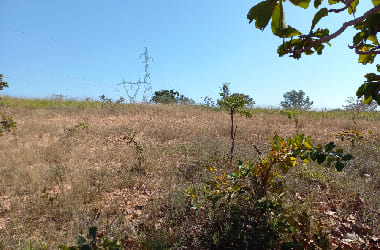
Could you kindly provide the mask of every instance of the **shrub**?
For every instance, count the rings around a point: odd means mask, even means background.
[[[331,142],[325,145],[312,146],[310,137],[299,135],[286,139],[282,138],[275,133],[271,142],[271,152],[265,157],[259,155],[259,162],[255,164],[251,162],[239,162],[234,172],[229,174],[219,173],[200,190],[187,189],[186,193],[194,209],[207,214],[207,221],[203,223],[204,231],[199,233],[203,241],[204,247],[216,249],[297,249],[328,248],[327,234],[319,228],[312,228],[309,216],[305,211],[296,211],[290,207],[286,207],[282,198],[285,193],[283,175],[287,173],[290,168],[296,167],[299,161],[307,163],[311,160],[321,164],[325,162],[330,165],[335,161],[335,168],[341,172],[346,162],[352,159],[352,155],[344,154],[341,149],[334,150],[335,144]],[[214,167],[208,167],[211,172],[218,172]]]

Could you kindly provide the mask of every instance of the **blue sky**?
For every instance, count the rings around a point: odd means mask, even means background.
[[[23,97],[49,97],[55,94],[61,94],[69,98],[83,98],[88,97],[96,99],[102,94],[117,99],[126,94],[119,84],[122,80],[135,81],[144,76],[144,67],[139,57],[146,45],[150,55],[154,60],[151,64],[151,79],[153,91],[164,89],[174,89],[198,102],[207,96],[217,99],[220,86],[225,82],[230,82],[232,92],[240,92],[251,95],[259,106],[279,106],[286,91],[303,89],[314,103],[314,108],[341,108],[348,96],[355,96],[356,90],[364,80],[364,73],[375,72],[375,65],[364,66],[357,63],[357,56],[346,47],[352,40],[353,30],[333,41],[331,48],[326,48],[322,56],[305,56],[299,60],[278,56],[276,50],[281,40],[271,34],[270,26],[264,31],[257,30],[246,18],[247,11],[259,1],[201,0],[184,1],[172,0],[155,1],[151,0],[114,0],[110,1],[92,0],[61,1],[41,0],[0,0],[0,72],[11,87],[1,94]],[[308,31],[315,9],[305,11],[285,2],[287,23],[303,31]],[[328,17],[320,22],[321,27],[327,26],[334,32],[345,21],[350,20],[351,16],[344,14],[337,17]],[[368,2],[359,4],[359,12],[369,7]]]

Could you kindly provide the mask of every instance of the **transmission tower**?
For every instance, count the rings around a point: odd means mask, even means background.
[[[145,64],[145,74],[142,82],[140,78],[137,82],[126,82],[123,78],[123,81],[118,85],[123,85],[124,89],[125,90],[130,102],[135,104],[138,93],[139,94],[139,89],[143,88],[142,95],[142,102],[148,102],[150,99],[152,94],[152,90],[150,74],[150,62],[153,61],[153,58],[149,56],[147,47],[145,47],[145,52],[140,55],[140,59],[142,59],[142,63]]]
[[[149,62],[152,61],[153,63],[153,58],[148,56],[150,55],[148,53],[147,47],[145,47],[145,51],[140,56],[140,60],[143,56],[143,60],[142,63],[145,64],[145,72],[143,84],[144,84],[144,89],[142,102],[147,102],[149,101],[152,94],[152,90],[150,74],[149,67],[150,67]]]

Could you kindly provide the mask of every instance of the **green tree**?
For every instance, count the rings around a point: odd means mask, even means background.
[[[165,104],[172,103],[176,103],[178,102],[177,98],[179,97],[179,92],[172,89],[173,90],[165,90],[155,91],[155,92],[151,100],[154,103],[161,103]]]
[[[6,115],[0,112],[1,119],[0,120],[0,136],[2,136],[4,132],[10,132],[11,128],[13,128],[16,126],[16,122],[14,122],[13,118]],[[3,81],[3,76],[4,75],[0,74],[0,90],[2,90],[6,87],[8,87],[8,83]]]
[[[155,92],[151,100],[151,102],[156,103],[160,103],[164,104],[175,103],[189,105],[194,105],[195,103],[195,101],[172,89],[173,90],[165,90],[155,91]]]
[[[372,0],[373,6],[360,16],[356,16],[356,9],[360,0],[329,0],[327,4],[322,5],[323,0],[313,0],[313,6],[317,10],[313,18],[309,33],[302,33],[297,29],[286,24],[283,2],[287,0],[265,0],[252,7],[247,16],[250,23],[254,21],[255,27],[262,30],[266,28],[271,19],[271,25],[272,33],[283,40],[282,44],[278,47],[277,51],[280,56],[287,55],[296,59],[300,59],[303,54],[310,55],[316,52],[319,56],[326,45],[330,45],[331,41],[339,36],[343,33],[350,27],[356,28],[357,32],[353,37],[352,42],[349,48],[354,50],[359,57],[359,62],[363,64],[373,63],[376,55],[380,53],[380,47],[377,35],[380,30],[380,0]],[[364,96],[364,103],[369,104],[373,99],[380,105],[380,75],[373,73],[369,73],[365,75],[366,81],[358,89],[356,95],[360,97]],[[341,27],[330,34],[330,29],[317,27],[318,22],[323,18],[331,14],[337,14],[345,11],[354,18],[349,21],[342,23]],[[309,8],[311,0],[288,0],[294,5],[305,9]],[[330,7],[330,5],[343,4],[343,7],[337,8]],[[376,71],[380,72],[380,66],[378,63]]]
[[[305,92],[301,90],[297,91],[296,90],[292,90],[292,91],[287,92],[283,95],[284,99],[280,104],[281,107],[285,109],[307,110],[310,110],[312,105],[313,105],[313,101],[310,101],[309,96],[305,97]]]
[[[230,158],[231,162],[233,158],[235,142],[237,127],[234,123],[234,114],[237,113],[244,116],[248,117],[248,118],[252,116],[252,112],[246,107],[252,107],[255,103],[253,99],[247,95],[239,93],[235,93],[231,94],[229,87],[229,83],[224,83],[222,88],[222,92],[220,93],[221,99],[216,100],[219,107],[225,110],[228,110],[230,115],[231,121],[231,127],[230,134],[232,142],[231,147],[229,159]]]

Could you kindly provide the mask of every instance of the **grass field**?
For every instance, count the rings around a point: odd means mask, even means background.
[[[103,105],[99,102],[85,101],[31,100],[2,97],[1,110],[13,116],[18,125],[15,130],[0,137],[0,249],[28,249],[41,247],[40,243],[48,249],[55,249],[61,244],[74,245],[79,234],[85,235],[91,226],[96,226],[102,236],[112,239],[118,239],[125,248],[194,248],[201,247],[198,225],[203,219],[204,213],[197,214],[189,210],[189,202],[185,194],[185,189],[200,187],[213,176],[204,168],[212,166],[223,172],[231,171],[226,161],[230,148],[230,121],[227,113],[217,109],[198,106],[131,104],[111,104]],[[355,156],[340,174],[332,167],[320,166],[316,164],[301,164],[283,175],[286,180],[286,204],[291,209],[308,212],[311,224],[321,222],[328,236],[330,247],[348,247],[359,248],[380,246],[380,112],[364,113],[354,120],[349,111],[301,112],[299,117],[300,133],[310,135],[314,144],[334,141],[339,147]],[[295,123],[281,110],[255,109],[252,119],[237,117],[237,132],[235,159],[257,161],[257,151],[251,147],[254,143],[264,154],[269,153],[269,138],[276,132],[285,138],[296,135]],[[353,144],[337,139],[334,135],[353,128],[361,130],[363,137]]]

